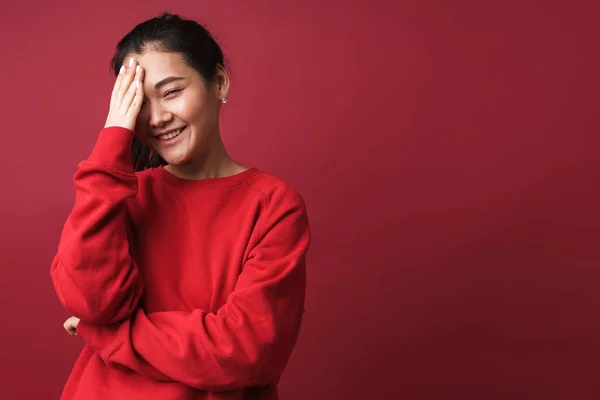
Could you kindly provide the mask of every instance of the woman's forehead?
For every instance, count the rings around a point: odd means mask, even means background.
[[[160,81],[173,76],[188,78],[192,73],[192,69],[186,64],[181,56],[177,53],[153,51],[151,51],[138,55],[137,54],[131,55],[139,64],[144,70],[145,74],[144,79],[144,83],[148,85],[153,86]],[[125,64],[128,64],[129,57],[125,60]]]

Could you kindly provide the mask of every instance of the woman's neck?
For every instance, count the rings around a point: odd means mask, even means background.
[[[180,165],[168,165],[164,167],[167,171],[180,178],[184,179],[193,180],[224,177],[231,176],[244,171],[248,169],[232,159],[227,152],[219,135],[216,135],[216,141],[209,146],[211,149],[204,154],[187,163]]]

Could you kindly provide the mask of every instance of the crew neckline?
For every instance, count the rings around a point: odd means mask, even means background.
[[[193,179],[186,179],[178,177],[165,169],[163,165],[152,169],[152,173],[157,177],[167,183],[174,186],[201,189],[210,189],[222,187],[228,187],[237,185],[247,180],[260,171],[255,167],[249,167],[248,169],[233,175],[224,177]]]

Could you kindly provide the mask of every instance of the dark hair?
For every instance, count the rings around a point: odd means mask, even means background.
[[[207,83],[213,81],[218,65],[224,66],[224,58],[221,48],[205,27],[195,21],[184,19],[175,14],[164,13],[159,16],[145,21],[134,27],[128,34],[123,37],[116,47],[116,51],[111,61],[111,68],[116,76],[123,63],[126,56],[133,53],[141,54],[147,51],[152,50],[176,53],[180,54],[186,64],[198,71],[201,76]],[[136,136],[133,141],[132,148],[132,161],[134,170],[139,171],[167,164],[156,152],[144,145]]]

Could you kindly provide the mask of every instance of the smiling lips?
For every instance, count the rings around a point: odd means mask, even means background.
[[[169,140],[174,138],[180,135],[185,128],[178,128],[180,129],[172,130],[164,134],[156,136],[157,137],[161,140]]]

